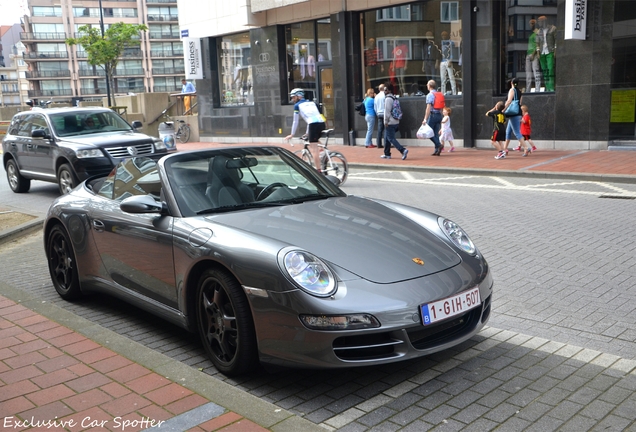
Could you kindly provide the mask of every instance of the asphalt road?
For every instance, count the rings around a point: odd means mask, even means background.
[[[142,311],[107,297],[95,296],[73,303],[64,302],[55,294],[48,276],[39,233],[0,250],[0,274],[4,282],[32,293],[121,334],[333,430],[530,430],[632,430],[636,409],[636,243],[636,185],[425,174],[416,173],[353,171],[344,188],[347,193],[390,199],[436,212],[457,221],[471,236],[492,267],[495,280],[493,311],[488,328],[462,346],[422,359],[384,366],[332,371],[283,370],[272,373],[265,371],[231,381],[217,373],[202,351],[197,338]],[[0,200],[16,208],[41,212],[57,194],[55,185],[34,184],[33,192],[22,196],[10,193],[3,178],[0,182]],[[369,256],[381,266],[383,256]]]

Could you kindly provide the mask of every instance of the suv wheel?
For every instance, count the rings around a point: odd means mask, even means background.
[[[59,189],[61,194],[64,195],[69,193],[77,186],[78,182],[71,168],[68,164],[62,164],[58,169],[57,174]]]
[[[31,182],[30,179],[23,177],[20,173],[16,163],[14,159],[9,159],[6,164],[5,168],[8,182],[10,187],[13,192],[18,193],[24,193],[29,191]]]

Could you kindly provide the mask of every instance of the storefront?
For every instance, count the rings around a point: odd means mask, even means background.
[[[352,129],[361,137],[367,126],[353,108],[362,98],[367,88],[389,82],[400,97],[403,113],[399,137],[410,145],[431,144],[414,138],[425,111],[426,82],[433,78],[446,94],[447,105],[451,107],[454,134],[464,146],[488,147],[492,124],[485,113],[506,96],[508,79],[516,76],[533,121],[532,139],[542,148],[606,148],[612,140],[634,140],[636,103],[636,9],[630,1],[582,0],[484,0],[462,1],[426,0],[363,10],[348,9],[368,2],[322,2],[318,0],[286,0],[286,7],[279,1],[252,1],[252,10],[259,5],[261,9],[252,15],[261,23],[239,31],[215,35],[205,34],[204,17],[188,23],[188,15],[183,18],[182,28],[190,26],[189,35],[200,38],[203,55],[203,79],[196,79],[202,140],[236,142],[280,142],[291,128],[293,108],[288,99],[289,90],[298,86],[305,89],[306,98],[316,101],[341,140],[347,145]],[[573,20],[565,18],[573,11],[578,14],[573,25],[585,29],[574,39],[567,31]],[[333,10],[333,3],[342,3],[342,9]]]

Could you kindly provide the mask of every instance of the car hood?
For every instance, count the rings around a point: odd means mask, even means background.
[[[98,133],[83,135],[68,136],[60,138],[63,142],[84,146],[107,147],[111,145],[120,145],[124,144],[128,146],[140,144],[153,143],[153,138],[144,134],[136,132],[101,132],[103,133]]]
[[[281,241],[306,250],[329,262],[365,279],[378,283],[390,283],[417,278],[439,272],[459,264],[461,260],[458,254],[435,234],[395,211],[377,202],[364,198],[349,196],[293,205],[211,216],[214,222]]]

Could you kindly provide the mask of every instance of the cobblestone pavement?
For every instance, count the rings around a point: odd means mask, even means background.
[[[636,430],[636,313],[636,233],[631,229],[636,223],[633,199],[600,199],[598,195],[527,190],[522,182],[470,201],[475,188],[452,184],[447,178],[442,186],[394,183],[395,199],[450,216],[467,229],[492,266],[496,282],[493,313],[489,327],[463,345],[426,358],[384,366],[332,371],[288,370],[258,373],[239,379],[228,379],[217,373],[206,358],[195,336],[133,307],[108,297],[94,296],[71,304],[60,300],[49,282],[39,234],[0,248],[1,278],[7,285],[28,292],[168,356],[207,373],[330,430],[356,431],[371,430],[515,430]],[[377,180],[357,180],[355,174],[344,188],[350,193],[372,195],[379,188]],[[577,189],[584,192],[598,186],[586,183]],[[620,185],[630,195],[634,190],[631,185]]]

